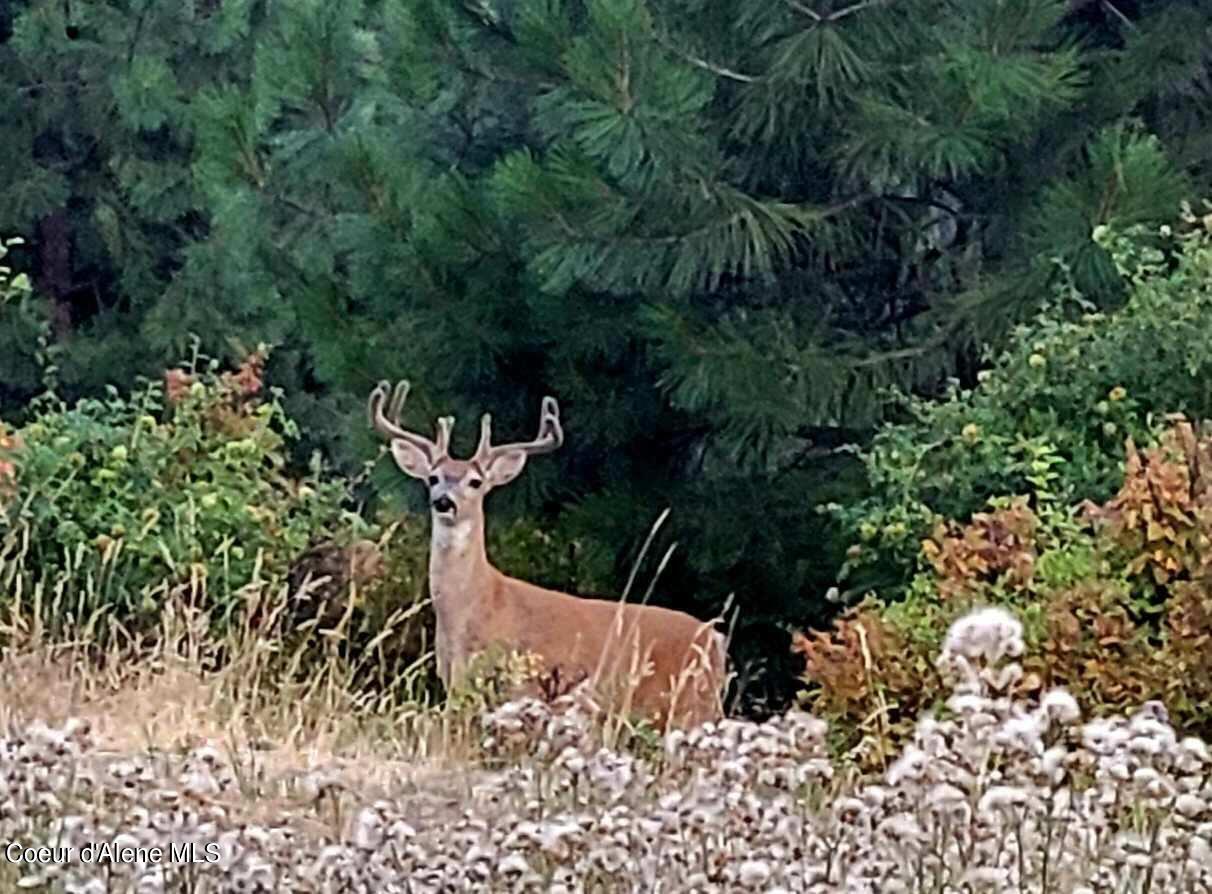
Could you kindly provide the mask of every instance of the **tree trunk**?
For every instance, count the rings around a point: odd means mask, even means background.
[[[38,287],[51,303],[53,332],[57,340],[63,341],[70,333],[72,328],[72,311],[70,293],[72,285],[71,252],[71,228],[67,209],[61,208],[43,217],[39,223],[38,232],[39,275]]]

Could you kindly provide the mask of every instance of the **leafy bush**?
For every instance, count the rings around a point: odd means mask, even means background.
[[[848,611],[828,630],[795,637],[794,648],[805,660],[806,701],[822,717],[847,720],[854,733],[842,745],[857,746],[861,760],[879,762],[911,731],[918,715],[947,695],[930,657],[941,647],[948,625],[976,605],[1010,605],[1023,619],[1028,653],[1012,692],[1031,695],[1051,686],[1064,686],[1089,708],[1120,711],[1149,700],[1163,701],[1178,727],[1202,734],[1212,733],[1212,553],[1212,426],[1201,433],[1184,418],[1173,418],[1152,447],[1141,451],[1128,439],[1120,489],[1101,505],[1087,500],[1063,510],[1052,505],[1036,512],[1023,497],[997,500],[992,511],[976,514],[965,524],[942,520],[920,545],[919,558],[924,570],[915,576],[904,599],[890,605],[871,598]]]
[[[849,506],[830,506],[854,541],[843,575],[857,589],[878,584],[886,596],[894,596],[923,565],[917,546],[942,518],[964,519],[985,507],[992,496],[1029,494],[1033,508],[1087,498],[1105,500],[1115,488],[1125,435],[1141,440],[1151,431],[1153,411],[1180,411],[1195,419],[1212,415],[1212,244],[1212,214],[1199,217],[1185,208],[1180,225],[1155,232],[1134,228],[1121,234],[1099,227],[1094,240],[1108,252],[1129,288],[1125,305],[1110,314],[1098,313],[1071,288],[1054,297],[1032,323],[1017,329],[1008,346],[969,390],[953,386],[942,400],[906,400],[908,420],[882,429],[864,455],[872,496]]]
[[[35,394],[43,380],[50,354],[54,349],[50,341],[50,323],[45,310],[45,302],[32,299],[32,284],[26,273],[15,273],[6,260],[12,248],[22,245],[25,240],[15,237],[0,239],[0,400],[24,399]]]
[[[66,627],[100,612],[132,632],[148,629],[169,595],[182,596],[221,627],[244,616],[305,676],[333,649],[365,670],[367,688],[395,685],[403,668],[421,673],[432,642],[433,616],[427,597],[428,526],[412,513],[389,525],[368,522],[346,508],[357,482],[326,474],[317,460],[301,478],[288,467],[289,448],[298,435],[275,393],[263,394],[264,349],[249,356],[237,370],[222,373],[211,360],[168,371],[161,382],[144,382],[126,397],[111,389],[107,400],[85,400],[70,408],[51,394],[35,401],[29,421],[14,430],[0,422],[0,595],[16,599],[39,584],[53,602],[44,613],[49,626]],[[489,530],[489,551],[501,569],[543,586],[598,593],[604,585],[578,543],[521,520],[503,521]],[[260,599],[263,609],[241,613],[236,610]]]
[[[0,507],[0,570],[7,594],[17,593],[14,575],[34,570],[51,583],[68,575],[96,579],[89,591],[99,604],[64,606],[79,617],[101,610],[128,626],[141,627],[157,614],[157,604],[169,591],[206,592],[211,620],[222,623],[240,602],[242,589],[255,580],[284,578],[292,561],[316,538],[345,535],[363,528],[357,517],[342,508],[350,496],[350,483],[324,475],[318,463],[300,479],[287,469],[284,450],[298,432],[282,410],[276,394],[263,395],[261,372],[265,352],[251,354],[235,372],[220,373],[215,363],[193,363],[190,368],[169,370],[163,382],[145,382],[124,398],[113,388],[106,400],[83,400],[71,408],[51,394],[36,400],[30,420],[7,437],[2,461],[9,464],[13,494]]]

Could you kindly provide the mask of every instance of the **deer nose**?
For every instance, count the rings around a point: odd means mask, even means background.
[[[448,496],[442,495],[432,501],[432,506],[435,511],[443,514],[455,511],[456,507],[454,503]]]

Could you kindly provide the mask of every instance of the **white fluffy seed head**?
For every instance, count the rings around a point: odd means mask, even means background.
[[[1066,690],[1062,688],[1054,688],[1046,692],[1041,700],[1041,708],[1050,719],[1063,725],[1067,725],[1080,720],[1081,710],[1075,698]]]
[[[1023,631],[1021,622],[1004,609],[997,607],[987,607],[973,611],[954,622],[949,630],[943,646],[943,654],[953,653],[970,659],[994,662],[1006,657],[1018,657],[1024,653]]]
[[[764,888],[771,877],[771,870],[769,864],[763,860],[746,860],[741,864],[738,875],[738,879],[743,886],[751,889]]]

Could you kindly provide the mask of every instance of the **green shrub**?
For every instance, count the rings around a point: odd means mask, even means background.
[[[1212,437],[1185,420],[1212,417],[1212,214],[1198,217],[1185,208],[1180,227],[1117,234],[1100,227],[1093,238],[1107,250],[1128,287],[1127,302],[1114,312],[1094,315],[1072,291],[1051,302],[1032,325],[1023,326],[973,389],[953,388],[941,401],[908,401],[910,420],[881,430],[864,457],[873,496],[855,506],[831,507],[855,539],[844,572],[855,590],[877,582],[878,591],[844,613],[829,630],[796,636],[793,648],[805,661],[803,698],[823,717],[847,721],[851,734],[839,745],[858,748],[860,759],[877,764],[945,694],[932,663],[952,620],[977,605],[1008,605],[1023,621],[1029,651],[1019,692],[1064,684],[1089,708],[1123,710],[1150,698],[1166,702],[1178,726],[1205,735],[1212,729],[1212,583]]]
[[[488,536],[487,549],[490,560],[505,573],[543,587],[590,596],[610,597],[614,592],[609,581],[600,573],[600,563],[596,562],[579,538],[558,529],[550,529],[523,518],[493,521],[490,514],[488,522]],[[633,593],[630,599],[638,599],[643,593]]]
[[[317,538],[347,536],[364,528],[355,515],[342,511],[350,496],[349,482],[324,475],[318,463],[300,478],[286,468],[286,448],[297,433],[274,394],[262,395],[263,351],[251,355],[237,371],[221,374],[213,362],[167,372],[164,382],[143,382],[127,397],[111,388],[107,400],[83,400],[71,408],[51,394],[36,400],[29,421],[9,435],[10,447],[0,459],[11,464],[10,495],[0,503],[0,595],[13,596],[21,585],[17,576],[35,573],[44,581],[89,579],[89,605],[66,605],[78,618],[102,610],[125,625],[141,628],[158,617],[158,605],[170,592],[206,594],[211,622],[222,624],[240,604],[242,589],[254,581],[284,579],[293,559]]]
[[[1212,447],[1212,425],[1201,432],[1185,419],[1173,419],[1151,448],[1139,451],[1129,439],[1116,493],[1101,505],[1086,501],[1037,513],[1021,498],[995,500],[995,507],[964,522],[940,521],[920,546],[920,570],[901,599],[891,604],[870,599],[844,613],[830,630],[795,636],[794,648],[805,661],[803,697],[813,711],[852,732],[840,746],[857,747],[860,760],[877,766],[912,731],[921,712],[938,706],[948,693],[932,664],[952,621],[979,605],[1005,605],[1023,620],[1027,653],[1014,692],[1029,693],[1064,685],[1088,710],[1122,712],[1153,698],[1165,703],[1177,728],[1206,737],[1212,733]]]
[[[1127,302],[1113,313],[1096,313],[1071,289],[1050,301],[1033,323],[1018,328],[1006,349],[969,389],[952,388],[942,400],[906,400],[908,420],[882,429],[863,456],[872,496],[853,505],[832,508],[854,542],[842,576],[852,578],[852,590],[878,584],[882,596],[895,599],[922,564],[919,542],[942,518],[965,519],[999,495],[1026,494],[1035,510],[1080,498],[1105,500],[1116,486],[1125,436],[1144,439],[1152,428],[1154,412],[1180,411],[1195,419],[1212,416],[1212,214],[1198,217],[1185,208],[1180,225],[1154,232],[1136,228],[1120,234],[1099,227],[1094,240],[1107,250],[1128,286]]]
[[[24,244],[22,238],[12,237],[0,240],[0,399],[12,399],[34,394],[43,380],[50,344],[50,325],[46,313],[46,302],[32,299],[32,285],[26,273],[15,273],[6,261],[11,248]]]

